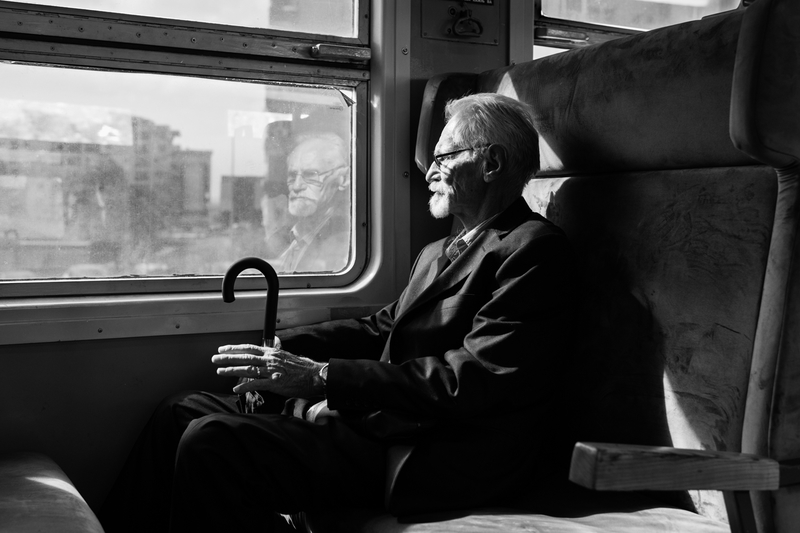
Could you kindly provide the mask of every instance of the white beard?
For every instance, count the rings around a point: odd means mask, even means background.
[[[438,193],[434,192],[429,200],[429,210],[433,217],[439,219],[447,217],[450,213],[450,196],[445,193]]]
[[[290,197],[288,209],[291,215],[297,217],[307,217],[313,214],[317,209],[317,202],[303,197],[296,197],[291,199]]]

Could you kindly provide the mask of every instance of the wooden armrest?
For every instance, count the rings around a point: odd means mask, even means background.
[[[586,443],[577,442],[573,451],[570,473],[570,480],[584,487],[596,490],[620,491],[643,490],[681,490],[700,489],[734,491],[765,490],[775,490],[779,487],[781,467],[777,461],[750,454],[658,447],[612,444]]]

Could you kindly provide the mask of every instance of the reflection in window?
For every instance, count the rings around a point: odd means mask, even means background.
[[[738,8],[739,0],[566,0],[542,0],[542,14],[548,17],[644,30],[648,30],[692,20],[697,20],[705,16]]]
[[[128,0],[20,0],[21,2],[63,7],[121,13],[145,16],[269,29],[350,37],[356,37],[357,0],[238,0],[234,2],[215,0],[139,0],[135,2]]]
[[[231,82],[195,78],[40,67],[0,63],[0,76],[16,82],[0,86],[0,279],[221,274],[240,257],[257,256],[270,260],[279,272],[343,272],[351,262],[353,110],[343,98],[356,99],[353,90]]]

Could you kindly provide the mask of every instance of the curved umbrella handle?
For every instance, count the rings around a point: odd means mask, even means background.
[[[277,307],[279,288],[279,280],[274,268],[267,262],[262,259],[254,257],[248,257],[238,261],[230,267],[223,278],[222,287],[223,302],[229,303],[234,301],[234,286],[236,278],[243,271],[251,268],[259,270],[265,277],[267,282],[267,294],[263,333],[262,346],[273,347],[277,315]]]

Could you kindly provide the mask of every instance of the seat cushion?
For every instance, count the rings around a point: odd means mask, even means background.
[[[682,507],[690,504],[684,492],[596,492],[570,484],[560,487],[539,488],[519,497],[513,507],[491,507],[398,518],[381,511],[357,509],[305,513],[304,524],[308,533],[332,533],[337,532],[360,533],[481,533],[492,532],[515,533],[529,532],[550,533],[729,533],[731,528],[727,524],[704,517]]]
[[[102,533],[103,529],[89,506],[59,466],[48,457],[37,453],[20,452],[0,454],[0,531],[20,533],[49,531],[63,533],[83,532]]]
[[[428,521],[410,521],[372,511],[352,511],[345,515],[340,515],[326,527],[315,527],[314,520],[309,520],[309,530],[313,533],[323,533],[329,531],[346,531],[356,533],[439,533],[445,531],[451,533],[483,533],[492,532],[515,533],[530,532],[553,533],[656,533],[660,532],[679,533],[730,533],[729,525],[708,519],[686,510],[664,507],[627,512],[605,512],[572,517],[560,517],[541,514],[529,514],[518,510],[495,508],[480,509],[463,516],[451,516],[429,517]]]

